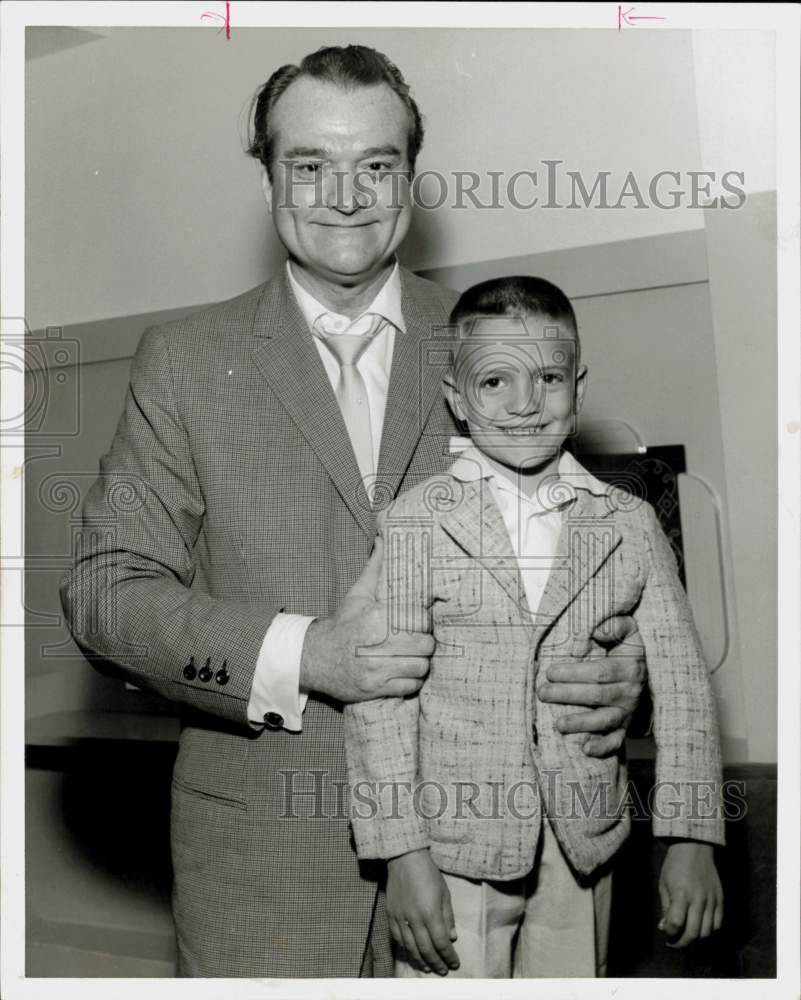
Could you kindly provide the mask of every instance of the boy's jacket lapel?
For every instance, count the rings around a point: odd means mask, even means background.
[[[455,503],[440,517],[440,526],[467,554],[481,564],[494,578],[508,596],[522,622],[531,620],[522,580],[507,529],[486,479],[479,480],[463,483],[453,480]]]
[[[554,563],[536,615],[530,613],[521,576],[505,524],[486,479],[463,483],[454,481],[454,503],[440,516],[440,526],[467,554],[480,563],[493,576],[512,602],[521,621],[547,627],[563,614],[622,542],[608,495],[597,496],[584,489],[575,489],[575,500],[564,510]]]
[[[550,572],[536,618],[545,625],[552,623],[563,614],[604,565],[623,540],[618,528],[610,495],[599,496],[578,487],[575,491],[576,499],[563,512],[554,566]]]

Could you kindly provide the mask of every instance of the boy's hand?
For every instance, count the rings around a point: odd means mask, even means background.
[[[390,929],[395,942],[404,950],[408,959],[426,972],[433,971],[440,975],[446,975],[449,967],[453,969],[459,968],[459,960],[451,942],[456,939],[449,891],[441,873],[431,858],[426,847],[389,860],[386,894]]]
[[[663,914],[658,926],[672,941],[665,942],[669,948],[681,948],[698,939],[708,937],[712,931],[721,929],[723,915],[723,892],[714,862],[712,845],[700,842],[680,841],[671,843],[661,870],[659,886]]]

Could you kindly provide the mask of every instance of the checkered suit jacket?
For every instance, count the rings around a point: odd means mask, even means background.
[[[561,658],[578,659],[589,652],[591,632],[610,615],[634,615],[645,645],[657,748],[654,834],[723,843],[720,748],[714,701],[686,596],[678,580],[673,553],[650,506],[621,491],[610,491],[581,470],[563,518],[556,557],[537,614],[531,615],[507,530],[486,479],[463,483],[447,472],[403,495],[378,517],[385,548],[382,590],[390,608],[388,627],[391,632],[433,621],[436,650],[420,696],[367,702],[346,706],[346,747],[354,793],[354,830],[359,856],[389,858],[427,845],[440,869],[469,878],[507,880],[526,875],[534,866],[541,816],[546,813],[575,872],[588,874],[612,856],[629,833],[631,800],[623,756],[597,760],[582,753],[583,734],[560,735],[554,721],[570,707],[547,704],[536,697],[548,666]]]
[[[375,524],[335,396],[283,271],[266,285],[182,320],[147,330],[135,355],[124,414],[85,505],[81,545],[61,593],[74,638],[99,666],[158,692],[182,708],[183,724],[173,782],[172,821],[174,904],[181,974],[203,976],[356,976],[360,972],[376,900],[376,884],[354,856],[341,791],[346,780],[341,705],[311,695],[301,733],[252,730],[245,716],[257,657],[269,623],[278,611],[324,616],[332,612],[361,572],[374,542]],[[440,396],[438,370],[421,363],[421,349],[434,324],[445,324],[455,295],[402,269],[402,307],[407,331],[396,336],[378,473],[385,498],[445,467],[444,450],[454,427]],[[374,940],[375,974],[390,974],[389,937]]]

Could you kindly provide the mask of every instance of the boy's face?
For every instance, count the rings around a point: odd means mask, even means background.
[[[459,345],[451,384],[446,383],[445,391],[456,415],[467,423],[471,439],[481,452],[506,467],[531,472],[546,467],[557,457],[566,438],[574,432],[576,415],[582,403],[586,382],[586,366],[578,366],[576,333],[571,324],[538,314],[528,314],[524,317],[507,316],[479,317],[474,322],[468,338]]]

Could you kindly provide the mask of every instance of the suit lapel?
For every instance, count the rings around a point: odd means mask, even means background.
[[[441,516],[440,526],[465,552],[478,562],[494,577],[514,606],[519,623],[531,620],[522,580],[506,526],[493,496],[487,480],[481,479],[461,484],[454,480],[455,501],[451,510]]]
[[[577,598],[621,543],[622,539],[609,508],[608,497],[597,496],[583,489],[576,489],[576,501],[564,510],[555,559],[537,613],[538,621],[547,625],[556,620]]]
[[[430,341],[434,335],[433,309],[428,309],[411,293],[405,271],[401,268],[402,296],[402,310],[406,326],[406,333],[397,333],[395,338],[378,467],[379,482],[389,487],[393,496],[398,489],[420,438],[431,408],[442,392],[440,383],[444,364],[436,362]],[[447,323],[447,317],[440,307],[442,324]]]
[[[335,487],[365,533],[371,538],[375,531],[374,515],[362,482],[347,430],[329,380],[312,337],[288,284],[284,268],[266,287],[254,317],[255,349],[252,356],[253,361],[328,473]]]

